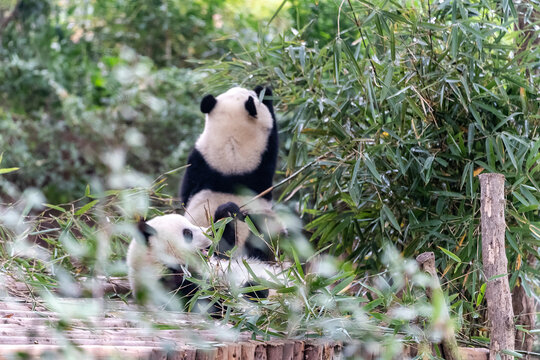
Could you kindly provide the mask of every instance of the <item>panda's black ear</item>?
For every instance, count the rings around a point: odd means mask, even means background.
[[[248,100],[245,103],[245,108],[249,114],[250,116],[255,117],[257,116],[257,111],[255,105],[254,100],[252,96],[249,96]]]
[[[206,114],[210,113],[215,106],[217,102],[217,101],[214,96],[209,94],[209,95],[204,96],[202,100],[200,105],[200,109],[202,113]]]
[[[137,226],[138,229],[143,236],[145,240],[145,242],[148,246],[149,241],[149,237],[157,234],[157,231],[151,226],[147,224],[147,222],[141,219],[138,223]]]
[[[269,107],[271,107],[273,106],[273,102],[271,98],[272,96],[272,91],[270,87],[265,87],[258,85],[254,90],[258,97],[260,97],[261,91],[262,93],[264,89],[264,98],[262,102]]]

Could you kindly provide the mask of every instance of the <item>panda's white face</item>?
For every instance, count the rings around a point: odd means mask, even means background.
[[[159,294],[158,281],[167,267],[172,268],[191,264],[191,260],[198,262],[197,250],[205,249],[211,245],[212,241],[205,236],[205,229],[194,225],[182,215],[173,214],[158,216],[138,226],[147,238],[146,244],[139,239],[132,239],[127,256],[128,273],[131,288],[136,295],[141,289],[155,295]]]
[[[206,116],[205,128],[197,141],[195,146],[211,167],[225,175],[237,175],[249,173],[257,168],[261,161],[261,157],[267,146],[269,134],[273,126],[273,118],[268,108],[259,99],[255,92],[239,87],[235,87],[216,97],[217,102],[213,108]],[[251,116],[245,106],[250,97],[254,100],[252,106],[256,111],[256,116]]]
[[[213,243],[205,234],[205,229],[194,225],[187,219],[183,216],[178,214],[169,214],[153,218],[145,223],[156,232],[148,238],[148,249],[151,253],[153,258],[162,264],[169,265],[176,265],[183,264],[189,257],[194,255],[196,251],[208,248]]]

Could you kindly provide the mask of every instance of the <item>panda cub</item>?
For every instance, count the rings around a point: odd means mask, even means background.
[[[217,286],[239,290],[256,285],[259,279],[272,280],[284,272],[280,267],[266,264],[252,259],[220,259],[213,257],[206,263],[202,261],[198,253],[208,248],[213,243],[205,233],[206,229],[201,228],[194,225],[182,215],[174,214],[169,214],[156,217],[146,222],[139,222],[138,227],[144,241],[134,238],[131,242],[127,253],[128,274],[131,288],[137,301],[144,303],[148,301],[148,296],[155,295],[157,290],[161,288],[178,295],[187,303],[199,289],[199,284],[189,280],[194,277],[202,281],[217,280]],[[269,293],[266,289],[244,293],[246,299],[267,297]],[[219,304],[214,304],[207,311],[211,314],[219,314],[222,310]],[[253,277],[246,267],[244,261],[257,277]]]
[[[154,294],[159,282],[165,290],[176,292],[184,299],[189,300],[197,289],[196,285],[186,279],[184,275],[194,271],[200,261],[197,251],[203,251],[211,246],[212,242],[205,234],[204,229],[194,225],[183,216],[175,213],[156,217],[146,222],[139,222],[138,227],[144,241],[135,238],[131,241],[127,255],[128,275],[131,288],[136,299],[141,302],[147,302],[148,296]]]
[[[265,241],[251,234],[248,227],[243,221],[244,215],[249,215],[250,219],[261,218],[260,222],[254,221],[257,229],[276,229],[282,233],[283,228],[276,220],[272,207],[272,195],[270,190],[260,198],[252,202],[241,213],[240,208],[256,195],[271,187],[276,167],[278,150],[278,133],[270,89],[259,86],[253,90],[235,87],[218,96],[206,95],[202,100],[200,107],[205,116],[205,127],[188,159],[189,166],[183,179],[180,191],[181,200],[185,206],[185,215],[195,224],[205,227],[210,225],[212,216],[214,221],[227,217],[236,217],[235,221],[227,225],[223,238],[219,245],[219,252],[223,253],[231,249],[236,245],[240,249],[239,254],[264,260],[273,260],[273,253]],[[259,100],[264,91],[263,101]]]

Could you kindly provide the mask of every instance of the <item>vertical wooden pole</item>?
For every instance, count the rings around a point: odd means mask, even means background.
[[[497,353],[502,360],[512,360],[513,356],[503,354],[501,350],[514,350],[515,334],[512,303],[508,279],[508,263],[505,250],[505,204],[504,185],[505,179],[502,174],[489,173],[480,175],[481,195],[481,217],[482,251],[483,268],[487,283],[486,288],[486,296],[488,311],[488,318],[490,329],[490,360],[496,360]]]
[[[323,346],[320,342],[316,341],[306,341],[305,344],[304,355],[304,359],[307,360],[322,360],[323,356]]]
[[[303,360],[304,358],[304,351],[305,345],[304,341],[298,340],[294,342],[294,350],[293,348],[294,354],[293,360]]]
[[[435,264],[435,256],[433,252],[426,252],[417,256],[416,260],[419,265],[420,269],[430,275],[432,279],[432,287],[426,289],[426,295],[431,300],[433,299],[434,295],[439,296],[443,299],[443,311],[440,317],[440,321],[444,326],[444,333],[442,341],[442,348],[445,360],[461,360],[459,350],[455,336],[454,328],[449,315],[447,306],[444,300],[444,295],[441,288],[439,279],[437,275]]]
[[[514,287],[512,295],[513,307],[514,314],[516,318],[516,324],[522,326],[524,329],[529,330],[535,329],[535,322],[537,305],[535,300],[532,296],[528,297],[523,286],[520,282],[518,285]],[[515,348],[527,352],[532,352],[534,347],[535,335],[531,333],[527,333],[523,331],[516,331],[516,335]],[[531,254],[527,260],[529,264],[532,268],[535,268],[537,262],[535,257]],[[525,355],[523,360],[531,360],[533,356],[529,355]],[[523,279],[518,279],[518,281],[526,281]]]
[[[280,341],[270,341],[266,343],[267,360],[282,360],[284,356],[283,357],[284,349],[284,343]]]
[[[285,341],[283,351],[283,360],[294,360],[294,342],[292,341]]]

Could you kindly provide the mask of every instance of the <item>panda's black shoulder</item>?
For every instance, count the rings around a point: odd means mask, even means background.
[[[275,169],[275,161],[271,158],[276,156],[269,154],[267,149],[261,163],[255,170],[249,173],[240,175],[229,175],[223,174],[210,166],[204,158],[200,151],[195,147],[192,151],[188,159],[188,166],[181,184],[180,197],[182,202],[187,205],[191,197],[203,190],[209,190],[214,192],[229,193],[234,194],[244,186],[257,194],[267,190],[272,184],[272,180]],[[264,195],[264,199],[271,200],[272,196],[271,192]]]
[[[194,147],[188,158],[188,168],[187,168],[183,179],[181,183],[180,194],[181,201],[186,205],[192,196],[209,187],[206,183],[209,180],[216,177],[216,172],[211,169],[200,152]]]

